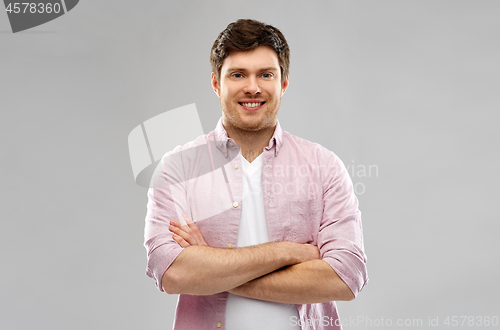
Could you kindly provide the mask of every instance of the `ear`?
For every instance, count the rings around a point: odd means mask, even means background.
[[[282,89],[281,95],[282,97],[288,87],[289,83],[289,75],[287,75],[282,85],[282,86],[281,90]]]
[[[211,84],[214,91],[220,99],[220,90],[219,83],[218,83],[215,75],[213,71],[211,74]]]

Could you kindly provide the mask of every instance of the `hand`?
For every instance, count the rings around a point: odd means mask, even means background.
[[[181,225],[180,221],[172,220],[170,222],[169,230],[173,233],[172,237],[181,247],[185,248],[192,245],[208,246],[203,237],[200,230],[194,222],[187,215],[183,215],[184,220],[186,221],[187,225]]]
[[[314,245],[308,244],[303,244],[304,248],[304,253],[305,259],[303,262],[311,260],[320,259],[320,252],[318,247]]]
[[[289,242],[293,244],[293,246],[292,244],[293,249],[288,250],[291,251],[294,259],[296,263],[300,263],[309,261],[311,260],[320,259],[320,252],[317,246],[310,244],[302,244]]]

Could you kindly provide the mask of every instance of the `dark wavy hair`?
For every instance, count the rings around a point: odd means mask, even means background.
[[[226,57],[235,52],[241,52],[253,50],[260,46],[267,46],[273,49],[276,53],[278,57],[280,68],[282,85],[289,72],[290,56],[290,52],[289,47],[285,38],[281,31],[272,26],[255,20],[247,19],[240,19],[235,22],[230,23],[219,35],[212,46],[210,59],[212,70],[216,77],[217,81],[220,81],[221,68]]]

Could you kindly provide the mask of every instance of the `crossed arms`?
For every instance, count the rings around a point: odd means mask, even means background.
[[[235,249],[226,249],[209,247],[204,240],[199,229],[190,218],[184,217],[188,225],[181,226],[180,222],[173,220],[169,228],[173,235],[174,240],[184,249],[178,256],[163,275],[161,283],[165,292],[173,294],[209,295],[227,291],[233,294],[255,299],[292,304],[307,304],[325,302],[335,300],[354,300],[354,294],[328,263],[320,259],[318,247],[308,244],[302,244],[288,241],[267,243],[255,246]]]
[[[173,294],[210,295],[225,291],[241,296],[280,303],[303,304],[326,302],[334,300],[352,300],[368,281],[362,235],[361,214],[358,208],[358,202],[353,192],[352,183],[344,166],[333,153],[322,151],[327,154],[319,156],[318,163],[325,164],[325,170],[320,169],[321,179],[318,184],[320,196],[312,199],[308,196],[303,201],[322,203],[317,209],[321,212],[317,230],[313,234],[318,246],[287,241],[267,243],[255,246],[235,249],[222,248],[214,239],[217,235],[212,233],[207,238],[211,246],[207,245],[199,229],[192,221],[185,218],[187,225],[181,226],[180,222],[170,220],[189,210],[187,189],[193,189],[184,178],[186,169],[175,162],[171,163],[163,161],[152,187],[148,192],[148,213],[146,217],[145,244],[148,254],[147,275],[154,279],[158,289]],[[314,212],[314,204],[295,204],[306,218],[309,211]],[[298,220],[295,225],[308,223],[305,217],[302,222]],[[203,186],[206,182],[202,181],[197,187]]]

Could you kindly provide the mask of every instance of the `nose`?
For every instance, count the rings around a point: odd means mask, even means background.
[[[244,93],[247,94],[252,94],[250,95],[258,94],[261,92],[260,89],[258,82],[256,78],[257,77],[249,77],[246,81],[246,83],[243,89]]]

